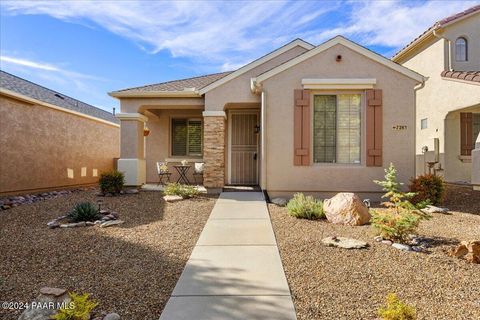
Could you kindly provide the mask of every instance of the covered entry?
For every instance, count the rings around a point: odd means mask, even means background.
[[[255,110],[243,110],[241,111],[230,111],[229,116],[229,150],[228,157],[229,169],[228,182],[232,185],[258,185],[258,176],[259,150],[258,146],[259,136],[259,113]]]

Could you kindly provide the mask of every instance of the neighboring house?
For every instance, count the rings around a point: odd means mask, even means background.
[[[290,196],[295,192],[314,193],[325,196],[344,191],[356,192],[367,197],[377,197],[381,191],[371,180],[384,178],[384,169],[391,161],[398,167],[400,181],[407,182],[414,174],[415,94],[413,88],[423,82],[423,76],[338,35],[317,47],[298,39],[234,71],[116,91],[109,94],[121,101],[121,113],[116,115],[121,121],[121,156],[118,162],[119,170],[125,171],[128,185],[136,185],[157,181],[155,163],[166,159],[172,164],[186,159],[192,162],[205,162],[204,184],[207,188],[217,190],[226,185],[258,185],[271,196]],[[144,138],[145,122],[150,130],[148,137]]]
[[[420,36],[413,41],[395,55],[392,60],[420,73],[427,77],[423,88],[418,89],[416,96],[416,149],[417,175],[428,171],[428,161],[432,165],[438,161],[434,166],[435,172],[443,175],[447,182],[463,182],[476,184],[480,186],[480,144],[476,159],[472,159],[472,151],[480,134],[480,6],[476,6],[465,11],[437,22]],[[436,151],[434,141],[438,141]],[[424,154],[426,147],[429,151]]]
[[[0,194],[29,192],[47,189],[68,187],[96,183],[100,172],[114,168],[114,159],[119,157],[119,121],[110,113],[0,70]]]

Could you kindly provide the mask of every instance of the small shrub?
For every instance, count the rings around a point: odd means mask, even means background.
[[[69,295],[71,299],[70,303],[60,309],[57,314],[53,315],[50,319],[59,320],[89,320],[91,311],[99,304],[96,301],[89,298],[89,294],[85,293],[86,294],[81,295],[71,292]]]
[[[75,205],[73,209],[67,215],[68,220],[72,222],[90,221],[94,221],[99,219],[100,218],[100,214],[97,207],[92,203],[88,202],[82,202],[84,203],[79,203]]]
[[[423,201],[430,201],[434,205],[439,205],[442,203],[445,193],[445,188],[443,179],[439,176],[432,174],[424,174],[410,180],[409,190],[416,193],[411,200],[412,203],[417,204]]]
[[[99,184],[100,188],[103,193],[120,193],[123,187],[124,183],[124,174],[121,172],[116,170],[112,170],[112,171],[102,173],[100,176],[99,180]]]
[[[416,320],[416,309],[413,307],[399,300],[399,299],[395,293],[389,293],[386,300],[386,307],[381,307],[378,311],[379,316],[384,320]]]
[[[296,193],[292,199],[287,203],[287,207],[289,215],[298,218],[313,219],[317,219],[324,218],[325,214],[323,209],[323,205],[322,201],[317,200],[310,196],[306,196],[302,193]]]
[[[184,198],[191,198],[197,196],[200,192],[193,186],[176,183],[169,183],[165,186],[164,190],[164,194],[167,195],[176,195],[180,196]]]
[[[419,224],[422,219],[428,219],[430,216],[421,211],[411,203],[408,199],[412,198],[416,194],[411,192],[405,193],[400,190],[402,183],[397,182],[397,172],[393,164],[390,164],[389,168],[385,169],[385,181],[373,181],[377,184],[383,187],[382,190],[387,192],[381,197],[390,200],[382,203],[386,208],[384,211],[371,210],[372,217],[371,222],[372,226],[383,238],[402,242],[407,240],[410,233],[414,233]]]

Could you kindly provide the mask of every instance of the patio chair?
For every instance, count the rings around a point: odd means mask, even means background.
[[[200,163],[194,163],[194,170],[193,174],[194,178],[196,184],[199,185],[199,183],[197,181],[197,177],[199,177],[201,176],[203,180],[204,163],[202,162],[198,162]]]
[[[160,184],[164,185],[164,177],[166,180],[166,182],[171,182],[170,178],[171,174],[168,169],[167,162],[157,162],[156,164],[157,168],[157,172],[159,177],[159,181],[157,185],[161,185]]]

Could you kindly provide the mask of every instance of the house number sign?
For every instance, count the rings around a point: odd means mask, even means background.
[[[407,130],[407,125],[395,125],[394,127],[393,125],[393,130],[401,131],[402,130]]]

